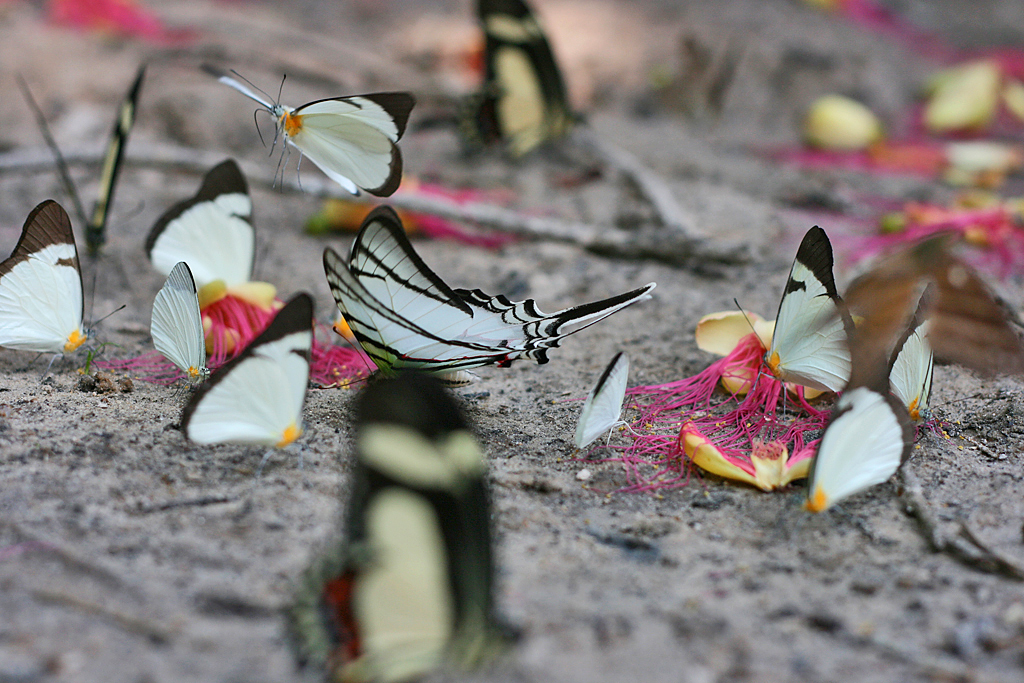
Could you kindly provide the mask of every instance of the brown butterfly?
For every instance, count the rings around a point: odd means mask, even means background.
[[[937,359],[959,364],[986,374],[1005,373],[1024,373],[1024,346],[1018,333],[1009,324],[1017,318],[990,290],[977,272],[951,251],[952,239],[948,234],[923,241],[883,259],[871,270],[850,284],[844,298],[851,312],[863,318],[851,338],[852,370],[850,386],[878,386],[881,373],[887,373],[889,357],[897,338],[906,327],[920,301],[921,313],[930,320],[928,340]]]

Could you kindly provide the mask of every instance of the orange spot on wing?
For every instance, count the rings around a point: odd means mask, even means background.
[[[283,433],[282,438],[276,445],[279,448],[284,448],[296,440],[302,434],[302,430],[297,425],[293,423],[286,428]]]
[[[804,506],[805,509],[811,512],[821,512],[829,507],[829,502],[827,496],[820,486],[815,488],[813,495],[809,497]]]
[[[68,337],[68,339],[64,346],[65,353],[69,353],[76,350],[87,340],[87,336],[78,329],[75,329]]]

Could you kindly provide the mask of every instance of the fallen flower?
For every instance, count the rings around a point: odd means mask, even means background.
[[[790,457],[785,444],[779,441],[763,442],[755,438],[749,457],[739,451],[721,448],[705,436],[691,421],[681,427],[678,439],[681,448],[689,459],[700,468],[715,475],[749,484],[767,492],[786,486],[791,482],[808,476],[814,450],[813,446],[806,446]]]
[[[804,121],[803,135],[806,142],[812,146],[823,150],[840,151],[862,150],[882,138],[882,126],[877,116],[866,106],[850,98],[841,95],[831,94],[819,98],[810,107]]]

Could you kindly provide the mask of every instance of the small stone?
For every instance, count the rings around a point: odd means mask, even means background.
[[[584,468],[579,471],[576,475],[577,480],[583,481],[587,481],[591,479],[592,475],[591,470]]]

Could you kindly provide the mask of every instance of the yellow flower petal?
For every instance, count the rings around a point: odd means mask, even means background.
[[[1024,83],[1014,79],[1010,79],[1003,88],[1003,101],[1007,109],[1020,121],[1024,121]]]
[[[924,111],[924,124],[930,131],[938,133],[960,130],[984,128],[990,124],[995,114],[999,98],[1000,70],[995,61],[981,60],[943,71],[932,79],[933,91]]]
[[[200,309],[204,309],[211,304],[223,298],[227,295],[227,287],[225,281],[219,279],[211,282],[205,285],[198,290],[198,298]]]
[[[737,396],[743,396],[747,394],[753,386],[757,375],[758,369],[745,364],[735,363],[731,363],[724,368],[721,379],[722,386],[731,393]]]
[[[238,298],[261,308],[268,310],[272,308],[276,294],[276,287],[270,283],[253,281],[240,284],[228,288],[228,293]]]
[[[851,151],[865,149],[882,137],[882,126],[877,116],[863,104],[847,97],[833,94],[821,97],[812,104],[805,119],[803,132],[805,141],[812,146],[831,151]]]
[[[740,481],[757,486],[754,476],[725,458],[721,451],[690,423],[683,426],[680,432],[679,440],[686,454],[694,464],[706,471],[719,476]]]
[[[703,316],[698,323],[695,335],[698,348],[702,350],[722,356],[728,355],[742,338],[751,333],[751,323],[755,329],[761,317],[755,313],[744,311],[720,311]]]
[[[766,350],[771,347],[776,320],[754,320],[754,331],[760,340],[762,345]]]

